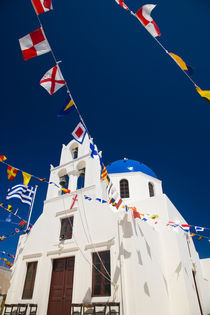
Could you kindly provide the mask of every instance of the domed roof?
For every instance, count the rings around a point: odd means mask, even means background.
[[[142,163],[141,163],[137,161],[124,158],[124,159],[116,161],[111,163],[106,167],[109,174],[118,173],[135,172],[139,172],[139,171],[155,178],[157,178],[156,174],[148,167]]]

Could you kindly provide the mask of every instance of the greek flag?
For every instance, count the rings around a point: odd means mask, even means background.
[[[31,206],[35,191],[35,189],[34,187],[26,186],[22,184],[18,184],[20,185],[17,185],[8,190],[6,198],[8,200],[13,198],[17,198],[21,200],[22,203],[25,203]]]

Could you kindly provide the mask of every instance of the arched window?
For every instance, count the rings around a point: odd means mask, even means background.
[[[85,168],[79,170],[79,175],[77,181],[77,189],[79,189],[84,188],[85,180]]]
[[[73,159],[77,159],[78,155],[78,147],[74,148],[72,151]]]
[[[78,144],[76,143],[74,143],[71,147],[70,149],[72,156],[73,159],[77,159],[78,157]]]
[[[124,179],[123,178],[120,182],[120,194],[121,198],[129,198],[129,185],[128,180]]]
[[[154,186],[150,181],[148,184],[149,189],[149,193],[150,197],[153,197],[155,195],[154,190]]]
[[[61,188],[65,188],[68,189],[69,183],[69,175],[68,177],[66,169],[63,169],[59,172],[58,176],[59,174],[59,184],[63,187]],[[61,194],[64,194],[63,190],[62,192],[61,190]]]

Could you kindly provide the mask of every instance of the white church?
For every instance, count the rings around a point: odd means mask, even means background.
[[[159,219],[145,221],[140,218],[134,218],[132,210],[117,209],[102,201],[107,199],[106,183],[100,179],[101,167],[99,158],[91,158],[90,141],[87,134],[82,145],[73,140],[62,148],[60,165],[56,167],[51,166],[51,172],[49,181],[55,183],[71,190],[71,194],[64,194],[54,185],[49,185],[47,194],[42,213],[29,233],[21,236],[19,241],[9,289],[6,300],[6,304],[37,304],[37,315],[103,314],[128,315],[210,315],[210,259],[200,260],[189,234],[178,228],[167,226],[167,222],[171,221],[183,224],[187,224],[179,212],[162,190],[162,184],[151,169],[139,162],[127,159],[116,161],[107,166],[108,174],[124,203],[130,207],[135,207],[140,213],[145,214],[157,215]]]

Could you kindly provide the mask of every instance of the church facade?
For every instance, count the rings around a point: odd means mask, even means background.
[[[6,304],[23,303],[34,303],[38,305],[37,315],[70,314],[71,303],[85,304],[119,302],[120,315],[151,315],[155,314],[168,315],[206,315],[210,314],[210,279],[207,271],[210,266],[209,259],[205,264],[205,278],[203,274],[200,260],[191,238],[179,228],[166,227],[166,223],[170,221],[187,224],[182,216],[162,190],[162,184],[151,169],[137,161],[125,159],[111,163],[107,168],[111,180],[118,191],[123,201],[130,207],[135,207],[143,214],[158,215],[158,224],[153,220],[144,221],[140,218],[135,218],[132,211],[118,210],[102,200],[107,200],[106,183],[100,180],[101,168],[99,159],[91,156],[90,141],[86,135],[82,145],[73,140],[67,146],[63,145],[59,167],[52,167],[49,182],[53,182],[71,190],[71,194],[62,194],[55,185],[49,185],[47,194],[42,213],[29,233],[20,237],[7,298]]]

